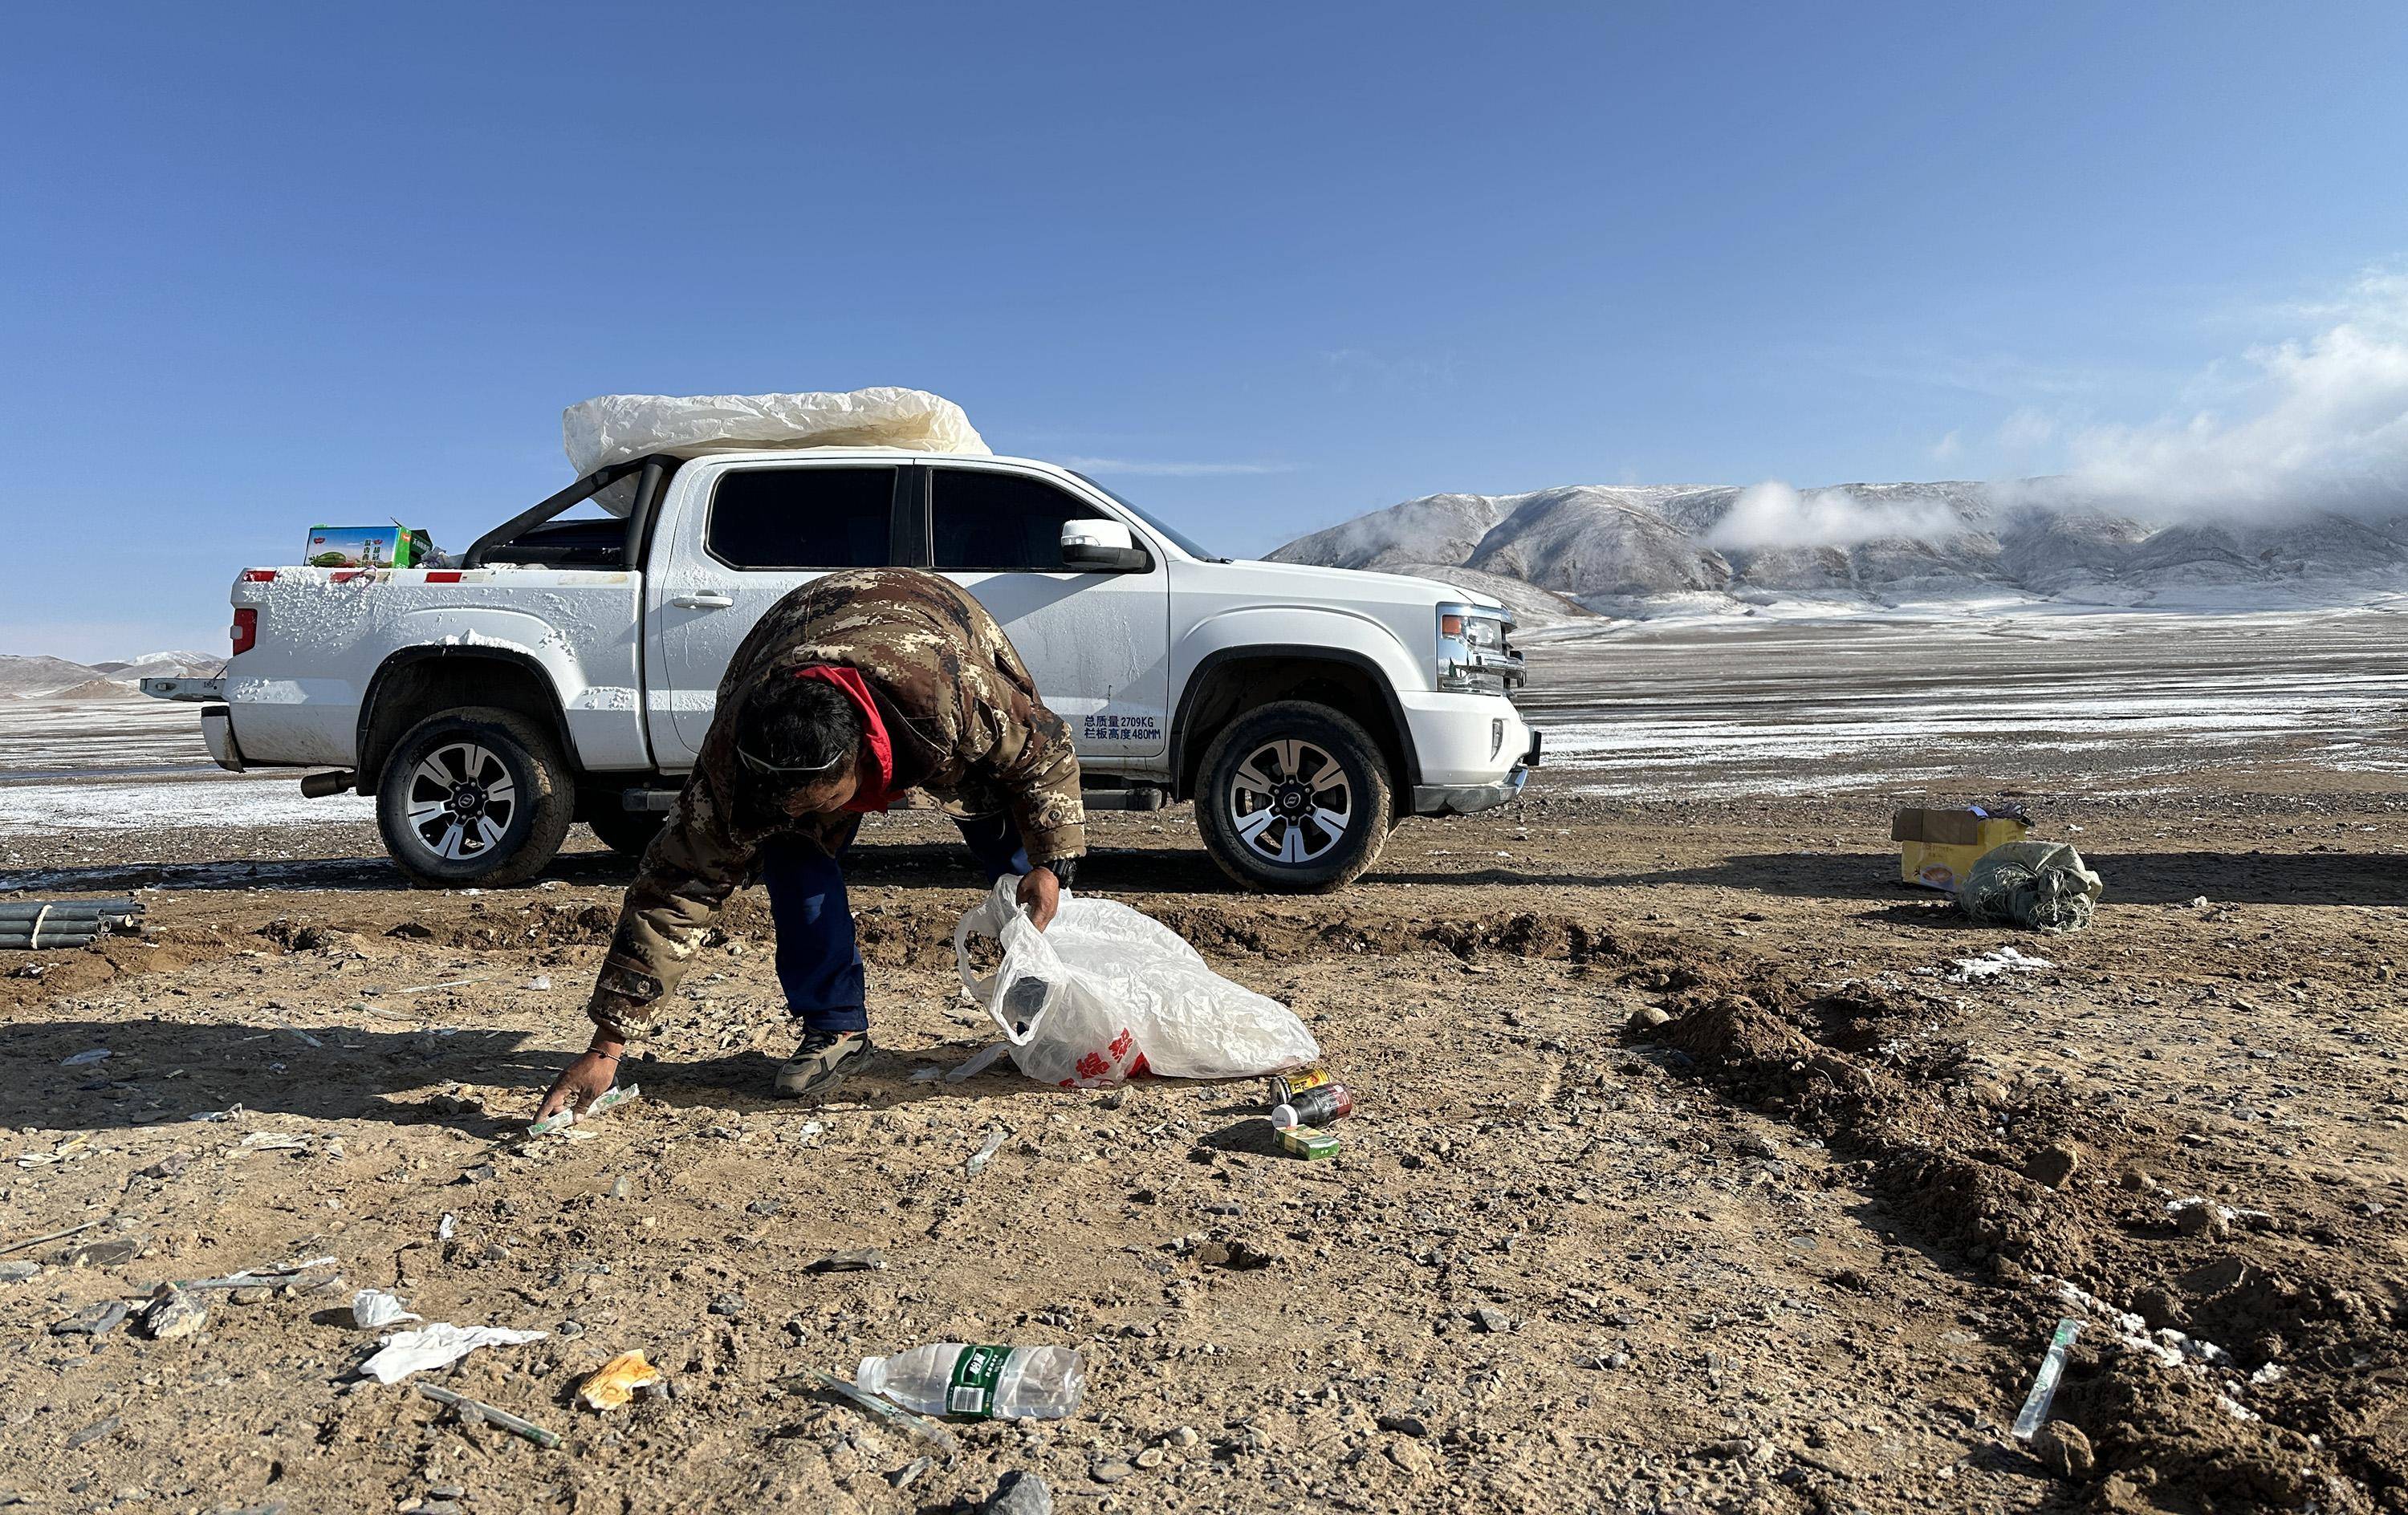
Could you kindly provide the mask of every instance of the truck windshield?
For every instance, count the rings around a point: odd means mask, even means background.
[[[1089,476],[1073,471],[1073,475],[1098,491],[1158,533],[1167,537],[1187,554],[1201,561],[1212,563],[1227,563],[1229,559],[1212,552]]]

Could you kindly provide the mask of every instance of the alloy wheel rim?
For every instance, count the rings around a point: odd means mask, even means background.
[[[1240,843],[1264,861],[1291,865],[1314,863],[1340,845],[1351,828],[1354,810],[1354,790],[1340,763],[1326,750],[1309,741],[1290,738],[1263,743],[1234,770],[1227,798],[1228,813]]]
[[[406,823],[422,846],[438,859],[456,862],[477,858],[497,848],[518,811],[519,800],[509,770],[496,752],[478,743],[463,740],[446,743],[430,751],[412,771],[406,802]]]

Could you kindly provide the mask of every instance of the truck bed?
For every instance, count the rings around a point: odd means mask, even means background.
[[[555,689],[576,750],[588,768],[642,770],[652,764],[642,709],[640,665],[641,575],[632,571],[508,567],[461,569],[277,567],[246,569],[234,588],[233,606],[259,612],[257,645],[230,662],[221,688],[246,761],[254,765],[351,766],[362,699],[389,658],[439,656],[450,647],[496,650],[532,665]]]

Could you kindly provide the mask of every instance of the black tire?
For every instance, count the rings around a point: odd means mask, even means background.
[[[576,814],[576,793],[567,764],[552,734],[523,714],[494,707],[468,707],[432,716],[408,730],[390,752],[378,784],[378,824],[389,853],[412,882],[426,887],[508,887],[533,878],[555,856]]]
[[[666,811],[630,811],[624,808],[617,792],[602,793],[593,801],[585,819],[597,838],[617,854],[639,860],[654,837],[663,830],[668,817]]]
[[[1306,701],[1281,701],[1244,713],[1216,735],[1203,756],[1195,801],[1199,833],[1211,858],[1232,879],[1266,892],[1318,893],[1335,890],[1356,879],[1377,860],[1391,824],[1392,793],[1386,764],[1378,745],[1355,721],[1327,707]]]

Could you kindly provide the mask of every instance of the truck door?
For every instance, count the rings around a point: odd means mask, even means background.
[[[1168,748],[1168,576],[1159,550],[1143,570],[1102,572],[1066,569],[1059,536],[1065,521],[1101,519],[1124,521],[1140,544],[1149,540],[1143,528],[1104,504],[1032,469],[950,459],[921,465],[928,479],[930,558],[933,567],[970,592],[998,621],[1030,668],[1043,702],[1069,724],[1083,764],[1102,771],[1130,765],[1128,760],[1159,757]]]
[[[654,544],[653,559],[666,566],[647,576],[648,686],[655,753],[664,770],[691,767],[715,712],[717,686],[739,643],[768,607],[792,590],[829,571],[894,565],[896,485],[906,471],[891,464],[841,460],[780,462],[769,464],[689,464],[679,479],[688,493]]]

